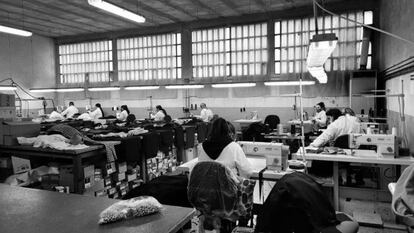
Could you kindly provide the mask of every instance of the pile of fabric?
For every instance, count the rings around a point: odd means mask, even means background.
[[[30,145],[34,147],[49,148],[60,150],[75,150],[84,149],[88,147],[87,145],[83,144],[79,144],[75,145],[70,143],[70,139],[63,136],[59,134],[53,134],[51,135],[42,135],[35,137],[28,138],[22,137],[17,137],[18,143],[21,145]]]

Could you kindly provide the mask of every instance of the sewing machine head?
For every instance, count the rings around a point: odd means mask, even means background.
[[[283,143],[260,142],[242,141],[238,141],[239,145],[241,146],[243,150],[246,155],[251,155],[265,157],[266,159],[266,165],[268,169],[272,170],[285,171],[287,167],[287,163],[289,151],[289,146],[283,145]]]
[[[396,136],[391,134],[350,134],[349,137],[349,148],[352,149],[357,149],[362,145],[369,145],[376,146],[377,148],[377,155],[380,156],[390,156],[397,157],[398,155],[398,146]]]

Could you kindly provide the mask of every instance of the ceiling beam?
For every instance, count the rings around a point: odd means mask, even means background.
[[[73,22],[73,18],[69,18],[64,15],[59,14],[44,10],[38,9],[36,9],[25,4],[24,8],[29,14],[33,13],[44,16],[56,22],[61,22],[63,21],[76,25],[82,24],[89,27],[96,28],[100,31],[109,29],[106,27],[102,27],[101,24],[97,23],[98,24],[93,24],[82,22]],[[1,0],[0,0],[0,4],[4,6],[9,10],[11,8],[15,8],[19,11],[21,9],[21,5]]]
[[[86,10],[91,13],[100,15],[105,17],[109,16],[118,20],[122,21],[123,24],[128,23],[131,27],[144,26],[143,24],[139,25],[136,23],[129,21],[131,20],[125,19],[123,18],[102,10],[100,10],[88,4],[87,3],[88,7],[85,8],[85,5],[80,4],[75,2],[70,2],[69,4],[78,8],[79,9]],[[158,25],[158,23],[151,20],[147,20],[146,18],[145,24],[147,24],[147,26],[154,26]]]
[[[226,7],[235,12],[239,15],[243,15],[244,13],[243,11],[239,10],[237,5],[231,0],[218,0],[223,3]]]
[[[17,22],[21,22],[24,24],[30,22],[35,22],[33,21],[42,22],[43,26],[54,27],[56,28],[56,23],[50,20],[41,18],[31,15],[25,14],[24,20],[21,16],[23,15],[14,12],[2,11],[0,9],[0,16],[1,18],[10,20],[11,19]],[[92,33],[97,31],[90,30],[85,28],[81,28],[71,25],[63,23],[59,23],[58,26],[62,28],[58,28],[66,31],[70,31],[79,33]]]
[[[265,4],[264,0],[254,0],[255,3],[259,6],[260,6],[260,7],[263,11],[267,11],[268,9],[266,3]]]
[[[46,9],[52,10],[62,15],[66,15],[68,14],[73,15],[80,18],[86,18],[96,22],[96,18],[91,15],[92,14],[95,14],[99,11],[93,11],[87,10],[91,14],[84,14],[67,9],[57,6],[57,4],[48,4],[35,0],[31,0],[26,2],[27,5],[29,3],[35,6],[42,7]],[[117,24],[112,21],[113,20],[108,20],[108,17],[103,18],[99,19],[99,23],[104,23],[111,26],[116,28],[122,25],[118,24]],[[111,15],[115,20],[119,20],[123,24],[129,24],[130,21],[124,20],[120,20],[122,19],[118,17],[114,17],[111,13]],[[66,3],[66,1],[56,1],[56,3]],[[83,7],[80,9],[86,10],[85,6],[81,6]]]
[[[216,11],[214,9],[200,1],[201,0],[190,0],[190,2],[197,6],[197,7],[205,9],[208,11],[212,14],[216,16],[223,17],[223,15]]]
[[[126,2],[132,5],[134,5],[140,10],[138,11],[143,11],[141,10],[148,12],[153,15],[164,18],[171,22],[176,23],[181,21],[182,20],[178,18],[164,12],[162,12],[144,3],[144,1],[137,2],[139,1],[136,0],[126,0]]]
[[[175,9],[175,10],[180,12],[193,18],[197,20],[200,19],[200,18],[193,14],[189,11],[186,10],[180,6],[176,4],[174,4],[174,1],[170,0],[164,0],[163,3],[171,8]]]

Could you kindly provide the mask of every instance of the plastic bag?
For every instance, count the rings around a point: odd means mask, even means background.
[[[141,196],[138,197],[118,202],[110,206],[106,209],[100,213],[100,218],[98,224],[104,224],[113,222],[132,218],[137,217],[149,215],[154,213],[161,212],[162,206],[154,197],[148,196]]]

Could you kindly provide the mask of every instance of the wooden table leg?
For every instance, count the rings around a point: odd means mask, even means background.
[[[83,193],[83,182],[81,182],[83,178],[82,169],[82,160],[80,156],[77,156],[73,158],[73,170],[74,188],[74,193],[81,194]]]
[[[338,162],[333,162],[333,183],[334,181],[333,188],[333,194],[334,206],[335,210],[339,211],[339,173]]]

